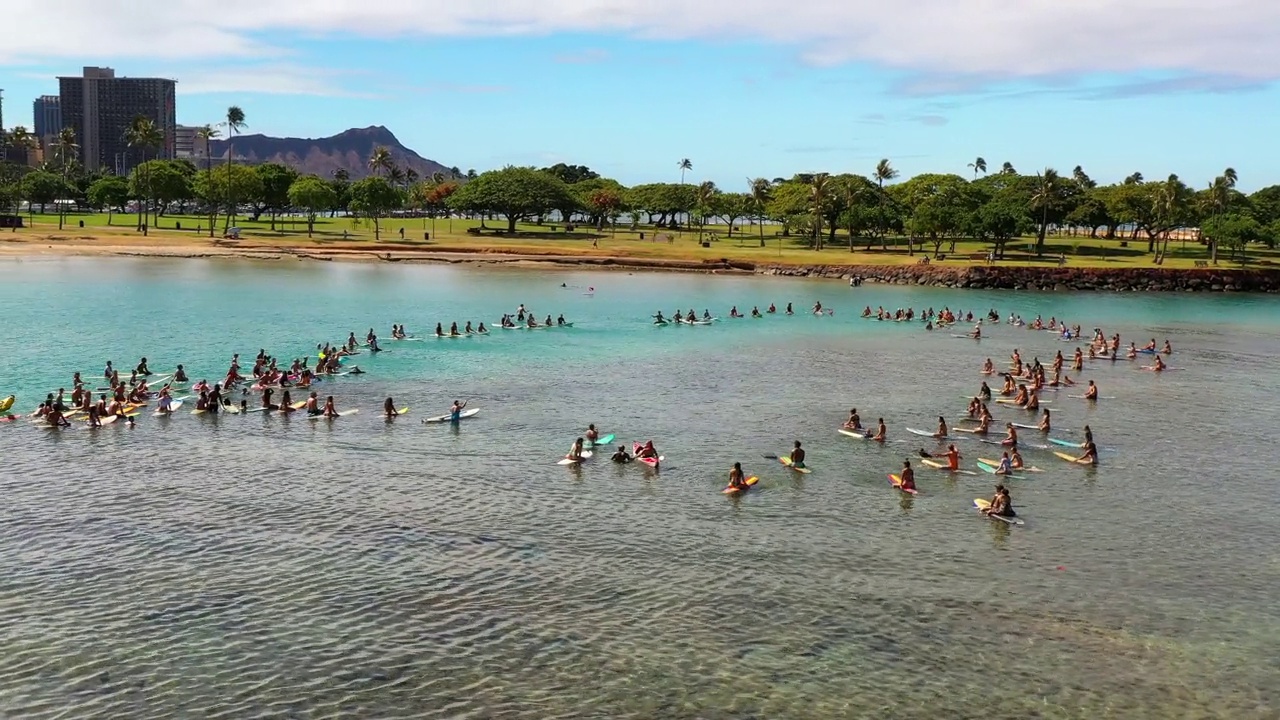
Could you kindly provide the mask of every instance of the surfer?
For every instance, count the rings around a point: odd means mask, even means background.
[[[582,458],[584,439],[581,436],[574,441],[569,452],[566,456],[567,459],[577,462],[582,460]]]
[[[777,312],[776,305],[771,302],[767,311],[768,314],[774,314]]]
[[[478,325],[476,332],[479,334],[486,334],[489,333],[482,320]]]
[[[1051,415],[1049,409],[1045,408],[1043,411],[1043,415],[1038,426],[1041,432],[1048,433],[1051,431]]]
[[[945,439],[947,436],[947,425],[944,417],[939,416],[938,421],[938,426],[937,430],[932,436],[938,439]]]
[[[321,414],[328,418],[335,418],[339,416],[335,406],[333,396],[327,396],[323,410]]]
[[[804,460],[805,458],[805,452],[801,446],[801,442],[797,440],[794,443],[793,449],[789,456],[791,462],[791,466],[796,469],[801,469],[805,468]]]
[[[305,407],[307,414],[313,416],[322,414],[319,405],[317,393],[313,391],[309,395]]]
[[[729,474],[729,483],[728,487],[735,490],[745,490],[749,487],[745,482],[745,477],[739,462],[735,462]]]
[[[442,323],[437,323],[437,326],[435,330],[435,335],[438,337],[444,337],[443,326],[442,328]]]
[[[456,321],[451,323],[451,326],[449,334],[452,337],[456,337],[460,335],[460,333]]]
[[[1088,386],[1083,397],[1087,400],[1094,401],[1098,400],[1098,389],[1093,380],[1088,381]]]
[[[989,358],[987,358],[984,363],[982,367],[981,373],[987,375],[994,374],[994,366],[992,360]]]
[[[588,428],[585,434],[586,441],[593,446],[599,438],[599,434],[594,424],[589,424]]]
[[[384,413],[387,418],[393,418],[401,414],[396,410],[392,396],[388,397],[384,402]]]
[[[949,470],[953,472],[959,470],[959,462],[962,456],[954,444],[949,444],[946,455]]]
[[[152,374],[147,365],[147,358],[142,357],[134,372],[138,375],[146,376]]]
[[[996,475],[1010,475],[1013,471],[1012,463],[1009,451],[1004,451],[995,473]]]
[[[877,432],[871,439],[877,442],[884,443],[887,439],[887,428],[883,418],[879,418]]]
[[[1012,423],[1006,423],[1007,434],[1005,439],[1001,441],[1001,444],[1007,447],[1016,447],[1018,442],[1016,429]]]
[[[1011,468],[1015,469],[1015,470],[1024,468],[1024,461],[1017,448],[1013,448],[1009,455]]]
[[[822,305],[820,301],[816,301],[814,306],[812,312],[817,315],[821,315],[823,311]]]
[[[793,315],[794,313],[791,302],[788,302],[785,310],[785,314],[788,315]]]
[[[466,401],[461,401],[455,400],[452,405],[450,411],[450,422],[455,423],[459,422],[461,418],[461,414],[467,403]],[[578,442],[582,442],[580,438]]]
[[[1168,355],[1172,353],[1172,349],[1169,341],[1166,340],[1161,351],[1162,354]]]
[[[844,428],[857,431],[862,429],[860,422],[860,417],[857,412],[856,408],[851,409],[849,419],[844,424]]]
[[[1161,357],[1157,355],[1154,360],[1154,365],[1150,369],[1155,372],[1161,372],[1167,368]]]
[[[1074,462],[1086,464],[1096,465],[1098,461],[1096,445],[1089,436],[1083,445],[1084,453],[1078,458],[1076,458]]]
[[[617,451],[611,456],[611,460],[615,463],[623,464],[631,462],[633,458],[626,450],[624,445],[619,445]]]
[[[760,318],[763,316],[758,309],[758,306],[753,306],[751,313],[752,318]]]

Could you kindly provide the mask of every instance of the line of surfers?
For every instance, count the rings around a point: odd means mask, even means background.
[[[545,321],[539,322],[532,312],[526,309],[525,304],[520,304],[515,314],[504,314],[500,321],[501,327],[511,329],[522,327],[528,328],[555,327],[571,327],[573,323],[567,321],[562,313],[553,321],[550,315],[546,316]],[[451,332],[451,335],[456,335],[456,332]],[[483,322],[479,327],[483,329]],[[456,331],[456,322],[453,329]]]
[[[920,321],[926,323],[926,330],[931,330],[935,327],[942,327],[963,321],[967,323],[975,321],[975,316],[971,311],[967,312],[958,310],[954,312],[947,307],[937,312],[931,307],[919,314]],[[868,304],[859,316],[864,319],[872,319],[880,321],[907,322],[915,320],[918,315],[913,307],[905,309],[899,308],[894,312],[886,311],[881,305],[874,313]],[[999,313],[994,309],[990,309],[984,318],[991,321],[999,321]],[[977,322],[980,327],[983,318],[978,318]]]
[[[708,324],[717,319],[711,315],[705,308],[701,320],[691,307],[687,313],[678,310],[668,319],[660,310],[652,316],[655,325],[664,325],[669,323],[680,324]],[[766,315],[779,313],[777,306],[771,303],[765,311],[761,312],[758,306],[754,306],[750,312],[749,317],[756,318],[762,318]],[[824,309],[821,302],[817,300],[810,311],[815,315],[834,315],[834,310]],[[745,318],[749,316],[744,314],[734,304],[729,313],[729,317],[735,319]],[[790,316],[795,314],[792,303],[787,303],[781,314]]]

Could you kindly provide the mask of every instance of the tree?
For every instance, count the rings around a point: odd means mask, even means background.
[[[1169,241],[1172,230],[1185,225],[1190,218],[1191,206],[1189,201],[1190,190],[1179,178],[1176,174],[1170,174],[1164,183],[1160,185],[1155,196],[1156,214],[1162,227],[1163,241],[1160,252],[1156,259],[1157,264],[1162,264],[1167,256]]]
[[[1010,188],[999,192],[981,206],[973,217],[972,234],[976,237],[993,242],[993,256],[998,259],[1003,259],[1006,245],[1009,240],[1020,235],[1028,229],[1030,225],[1024,200],[1015,189]]]
[[[748,215],[754,206],[754,201],[750,195],[741,193],[719,193],[715,198],[713,204],[713,212],[725,222],[728,227],[728,236],[732,237],[734,226],[738,220]]]
[[[1245,249],[1249,243],[1264,240],[1268,237],[1263,226],[1251,217],[1235,213],[1229,213],[1206,219],[1202,226],[1202,232],[1215,243],[1226,247],[1231,250],[1232,259],[1238,259],[1242,266],[1246,263]]]
[[[143,116],[138,116],[132,121],[125,137],[126,143],[131,147],[140,149],[142,154],[142,162],[139,167],[146,167],[146,153],[148,149],[158,149],[163,143],[164,139],[161,131],[152,120]],[[149,231],[149,203],[152,198],[151,186],[149,177],[144,171],[141,182],[136,187],[131,182],[131,186],[135,191],[135,196],[140,200],[139,227],[146,236]]]
[[[979,172],[985,174],[987,170],[987,164],[984,158],[979,156],[972,162],[967,165],[974,170],[974,178],[976,179]]]
[[[375,240],[380,240],[380,218],[397,208],[401,207],[404,201],[403,193],[388,182],[385,178],[374,176],[352,183],[350,190],[351,196],[350,209],[363,217],[368,217],[373,220],[375,229]]]
[[[334,207],[337,201],[337,195],[332,186],[317,176],[312,175],[298,178],[289,186],[287,193],[288,204],[303,209],[307,212],[307,229],[309,238],[313,237],[314,223],[318,212]]]
[[[584,181],[597,179],[601,176],[584,165],[568,165],[564,163],[557,163],[554,165],[546,168],[542,168],[541,171],[556,177],[568,185],[573,185]]]
[[[108,225],[111,225],[111,215],[113,211],[123,212],[130,195],[129,185],[127,179],[116,176],[106,176],[95,181],[89,187],[87,193],[87,199],[91,207],[98,210],[106,208],[108,212]]]
[[[258,219],[263,211],[269,212],[271,217],[271,229],[276,230],[276,216],[290,205],[289,193],[292,186],[299,178],[299,174],[296,170],[278,163],[265,163],[252,168],[261,180],[262,192],[250,198],[254,202],[255,215],[254,220]]]
[[[622,206],[623,202],[621,194],[615,190],[602,188],[594,191],[587,198],[586,205],[598,219],[596,228],[601,230],[604,217],[613,217]]]
[[[234,141],[235,135],[247,127],[245,120],[245,112],[238,106],[233,105],[227,109],[225,122],[228,132],[227,167],[234,166]],[[238,200],[242,197],[234,194],[237,188],[235,182],[228,182],[225,189],[230,193],[226,198],[228,204],[224,229],[224,233],[229,230],[236,214]],[[228,174],[228,178],[235,178],[233,174]]]
[[[833,184],[828,173],[823,172],[813,175],[810,185],[810,212],[813,217],[814,249],[819,251],[823,248],[822,225],[824,217],[830,198]]]
[[[1002,165],[1000,172],[1000,174],[1005,175],[1016,175],[1017,171],[1011,163],[1006,160]]]
[[[683,158],[676,163],[678,168],[681,172],[681,184],[683,185],[685,181],[685,171],[691,171],[693,167],[691,160],[687,158]]]
[[[44,214],[47,203],[55,201],[66,194],[67,189],[66,185],[58,175],[42,170],[36,170],[24,176],[20,184],[21,196],[26,199],[33,214],[34,205],[38,203],[41,207],[41,214]]]
[[[589,215],[590,223],[598,228],[602,228],[604,220],[612,213],[626,206],[627,189],[614,179],[597,177],[580,181],[574,184],[568,185],[569,193],[575,199],[574,208]],[[601,191],[606,191],[618,197],[618,203],[616,208],[609,208],[603,211],[592,204],[591,197]]]
[[[368,161],[369,170],[375,175],[382,173],[388,173],[394,166],[394,161],[388,148],[384,146],[377,146],[374,149]]]
[[[211,171],[212,165],[212,157],[210,149],[211,141],[220,135],[220,131],[216,128],[208,124],[197,129],[195,136],[197,140],[203,143],[206,167],[206,171]],[[207,207],[209,214],[209,237],[213,238],[217,211],[215,202],[206,202]]]
[[[694,205],[698,218],[698,242],[701,243],[705,224],[707,216],[713,212],[719,191],[713,182],[705,181],[696,187],[694,199]]]
[[[792,228],[800,216],[807,214],[811,204],[811,190],[807,185],[797,182],[785,181],[772,187],[768,210],[769,216],[782,224],[782,236],[789,236]]]
[[[1097,183],[1090,178],[1080,165],[1073,167],[1072,175],[1073,179],[1082,190],[1088,190],[1096,187]]]
[[[331,212],[331,216],[338,210],[347,210],[350,200],[350,177],[348,171],[343,168],[338,168],[333,171],[331,185],[337,197],[337,201]]]
[[[60,166],[63,185],[70,188],[69,175],[77,159],[79,146],[76,142],[76,137],[74,128],[65,127],[61,129],[53,146],[54,153]],[[65,221],[65,203],[59,203],[59,230],[63,229]]]
[[[763,248],[764,242],[764,222],[766,209],[771,197],[772,189],[771,183],[766,178],[748,179],[749,187],[749,196],[752,206],[756,213],[756,217],[759,230],[761,244]]]
[[[150,160],[139,165],[132,170],[129,177],[129,187],[135,197],[147,197],[155,201],[155,210],[156,218],[164,214],[166,207],[175,202],[189,200],[192,196],[192,181],[176,161],[158,160]]]
[[[449,205],[456,209],[469,212],[487,212],[502,216],[508,221],[508,232],[515,232],[517,222],[546,213],[571,202],[568,187],[557,178],[529,167],[509,166],[500,170],[486,172],[462,186],[450,197]]]
[[[880,231],[882,249],[887,249],[885,238],[887,231],[884,215],[884,207],[888,197],[884,192],[884,183],[889,180],[895,179],[899,174],[897,170],[893,168],[888,159],[881,159],[877,164],[873,174],[873,179],[876,181],[879,188],[881,210],[882,220],[881,218]]]
[[[1039,212],[1040,219],[1036,247],[1037,256],[1043,255],[1045,241],[1049,220],[1049,213],[1054,204],[1058,201],[1060,192],[1060,175],[1052,168],[1047,168],[1036,176],[1036,188],[1031,198],[1031,207]]]
[[[195,195],[214,208],[223,200],[230,197],[256,197],[262,193],[261,177],[249,166],[224,163],[209,170],[198,172],[192,183]],[[210,220],[216,223],[216,214]]]

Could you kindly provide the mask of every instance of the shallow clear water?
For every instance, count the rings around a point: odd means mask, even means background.
[[[51,432],[18,422],[0,425],[0,710],[13,717],[440,717],[803,718],[818,717],[1273,718],[1279,710],[1280,561],[1275,464],[1264,443],[1279,419],[1280,300],[1259,296],[985,293],[758,278],[498,270],[436,266],[67,259],[0,263],[9,351],[0,363],[0,395],[17,393],[24,412],[79,370],[95,378],[108,358],[127,369],[144,353],[155,371],[183,362],[194,376],[218,377],[233,352],[291,357],[373,326],[391,351],[356,361],[369,372],[322,388],[361,414],[330,423],[262,416],[140,418],[137,427]],[[1141,340],[1171,338],[1179,371],[1155,377],[1124,361],[1086,367],[1111,400],[1090,409],[1063,396],[1049,405],[1063,430],[1089,423],[1108,452],[1097,470],[1073,467],[1034,449],[1026,458],[1049,471],[1011,484],[1025,527],[1011,528],[977,517],[971,499],[992,493],[988,477],[944,478],[919,469],[920,497],[899,497],[883,478],[928,441],[903,431],[960,415],[984,357],[1002,361],[1016,345],[1029,358],[1072,348],[1049,335],[999,326],[980,344],[910,325],[858,320],[864,304],[1044,313]],[[652,438],[668,459],[660,474],[594,460],[573,471],[553,464],[589,421],[627,441]],[[440,321],[495,321],[523,301],[541,315],[566,313],[573,330],[497,331],[487,338],[390,342],[391,322],[425,335]],[[653,311],[764,307],[793,301],[799,314],[689,328],[651,326]],[[882,449],[833,432],[854,405],[866,420],[884,416],[894,442]],[[719,494],[732,461],[762,478],[761,488],[736,501]],[[761,455],[783,453],[794,439],[804,440],[813,474],[798,478]],[[457,428],[417,423],[463,397],[482,412]],[[389,424],[377,415],[388,394],[414,413]],[[822,319],[805,313],[817,298],[837,312]],[[970,461],[988,447],[962,441]]]

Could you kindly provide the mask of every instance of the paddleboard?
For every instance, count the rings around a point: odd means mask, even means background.
[[[451,421],[451,414],[446,414],[427,418],[422,421],[424,423],[441,423]],[[479,413],[479,408],[465,409],[460,414],[458,419],[466,419],[474,416]]]
[[[779,459],[780,463],[794,471],[804,474],[812,473],[810,469],[806,467],[796,467],[792,464],[792,460],[788,457],[784,456],[780,456]]]
[[[977,464],[980,469],[987,473],[1011,479],[1025,480],[1027,478],[1013,474],[1001,474],[997,472],[998,468],[998,463],[993,465],[979,460]]]
[[[900,477],[895,474],[889,474],[888,477],[891,485],[903,492],[914,496],[919,494],[917,490],[913,489],[907,489],[902,487]]]
[[[931,459],[925,458],[920,460],[922,464],[928,467],[946,472],[965,475],[976,476],[975,472],[961,469],[951,470],[948,464]]]
[[[724,494],[736,494],[748,490],[758,482],[758,477],[754,476],[744,479],[745,488],[737,488],[730,486],[721,491]]]
[[[841,428],[837,431],[843,435],[857,439],[864,440],[870,439],[872,437],[870,433],[863,432],[852,430],[845,428]]]
[[[342,411],[337,413],[337,417],[345,417],[359,413],[359,408]],[[327,417],[322,414],[318,415],[307,416],[312,420],[318,420]],[[327,418],[331,420],[336,418]]]
[[[585,444],[589,447],[600,445],[607,445],[615,439],[615,435],[611,433],[600,437],[593,442],[588,440]]]
[[[988,514],[986,516],[994,520],[1004,522],[1011,525],[1025,525],[1021,519],[1014,517],[1007,517],[998,515]],[[990,502],[982,497],[974,500],[975,507],[980,511],[984,510],[990,507]]]
[[[578,464],[583,460],[590,458],[593,454],[591,451],[584,450],[581,454],[581,458],[577,460],[566,457],[561,459],[557,464],[562,465],[574,465]]]
[[[166,413],[158,410],[153,414],[158,417],[163,417],[176,411],[182,407],[184,403],[182,400],[173,400],[170,405],[170,413]]]
[[[942,441],[946,439],[938,437],[935,433],[913,428],[906,428],[907,431],[913,434],[925,437],[933,438],[937,440]]]
[[[982,340],[981,336],[976,338],[971,335],[952,334],[951,337],[953,338]]]
[[[1091,465],[1094,464],[1085,460],[1078,460],[1077,457],[1063,452],[1054,451],[1054,455],[1064,460],[1074,464],[1085,465]]]

